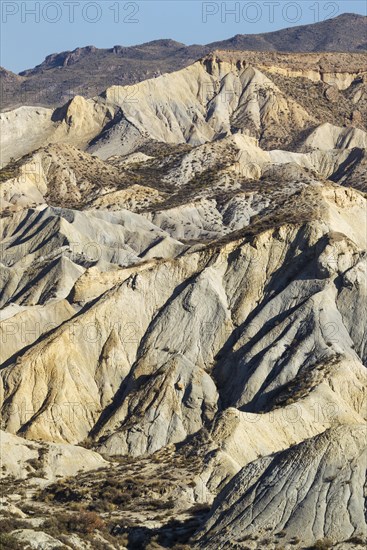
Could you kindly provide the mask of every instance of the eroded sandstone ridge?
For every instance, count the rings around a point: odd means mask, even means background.
[[[183,548],[317,548],[362,549],[366,533],[365,509],[366,333],[366,69],[363,54],[320,54],[289,56],[274,53],[273,63],[257,52],[214,52],[183,70],[127,87],[114,86],[90,101],[79,96],[55,110],[27,106],[2,114],[1,221],[1,356],[0,385],[3,498],[3,512],[12,522],[3,544],[39,544],[39,548]]]

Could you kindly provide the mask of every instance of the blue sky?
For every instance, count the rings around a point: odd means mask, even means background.
[[[147,0],[143,1],[107,0],[45,0],[41,1],[1,0],[1,44],[0,61],[1,65],[15,72],[38,65],[48,54],[73,49],[79,46],[93,45],[106,48],[116,45],[133,45],[161,38],[171,38],[187,44],[199,43],[203,44],[231,37],[236,34],[248,34],[271,31],[286,27],[316,22],[347,12],[367,14],[367,0],[315,0],[299,0],[295,2],[284,0],[206,2],[199,0]]]

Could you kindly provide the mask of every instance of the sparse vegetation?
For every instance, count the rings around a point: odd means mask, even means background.
[[[0,533],[7,535],[11,533],[13,531],[17,529],[21,529],[28,528],[29,526],[27,522],[23,520],[18,518],[11,514],[6,517],[5,518],[3,513],[2,512],[2,516],[0,519]]]
[[[354,544],[366,546],[367,544],[367,538],[362,536],[361,536],[356,535],[351,537],[346,541],[353,544]]]
[[[4,550],[23,550],[25,546],[21,543],[13,536],[3,532],[1,532],[0,535],[0,548]]]
[[[330,548],[332,548],[333,544],[329,539],[319,539],[321,540],[317,540],[313,546],[310,546],[308,550],[327,550]]]
[[[43,526],[43,528],[56,537],[59,535],[67,532],[72,533],[76,533],[82,535],[89,535],[97,531],[101,531],[105,528],[105,523],[101,517],[97,513],[89,511],[79,511],[81,512],[67,513],[61,513],[55,514],[47,520]]]

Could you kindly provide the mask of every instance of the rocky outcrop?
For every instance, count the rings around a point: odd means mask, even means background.
[[[78,472],[94,470],[106,466],[107,462],[97,453],[80,447],[62,444],[49,444],[32,441],[32,442],[3,431],[0,432],[1,454],[1,477],[5,480],[8,476],[12,476],[17,479],[39,478],[42,484],[51,482],[60,477],[75,476]]]
[[[64,143],[87,149],[103,159],[116,155],[130,154],[150,139],[173,144],[186,143],[196,146],[231,134],[244,133],[259,139],[262,146],[279,149],[290,147],[309,131],[328,121],[330,108],[313,114],[312,103],[305,108],[301,99],[286,93],[290,81],[301,77],[310,81],[317,81],[314,70],[321,81],[338,84],[345,92],[344,116],[362,130],[366,128],[364,117],[356,115],[356,103],[363,106],[364,101],[355,88],[363,77],[363,57],[357,54],[343,65],[343,55],[338,61],[343,67],[339,76],[327,78],[321,71],[332,67],[332,58],[319,56],[310,60],[301,56],[291,62],[285,54],[265,64],[258,54],[218,51],[177,72],[160,76],[132,86],[111,86],[101,95],[87,100],[77,95],[61,108],[54,110],[24,107],[0,115],[4,130],[2,162],[7,164],[12,156],[16,159],[40,146],[50,143]],[[366,144],[363,138],[347,138],[347,144],[353,143]],[[280,87],[272,80],[272,73],[284,78]],[[332,146],[329,139],[323,146],[330,148],[339,147],[336,135]],[[32,125],[38,127],[29,141],[28,133]],[[321,87],[318,93],[323,98],[325,90]],[[316,138],[315,144],[309,143],[311,147],[318,147]]]
[[[366,198],[364,194],[366,145],[364,82],[353,82],[346,91],[306,77],[313,62],[297,55],[291,68],[302,73],[285,76],[260,66],[256,51],[250,63],[246,53],[217,53],[183,70],[140,83],[133,91],[140,104],[128,100],[133,88],[116,86],[90,101],[77,97],[55,112],[28,110],[6,114],[8,127],[26,112],[25,136],[6,134],[5,153],[14,157],[25,152],[30,127],[43,119],[28,146],[39,148],[9,163],[1,172],[0,266],[1,350],[0,388],[1,436],[5,500],[15,528],[4,522],[6,544],[103,548],[144,547],[153,542],[168,547],[187,542],[199,548],[278,548],[282,538],[286,547],[329,546],[358,549],[364,533],[362,456],[367,399],[366,384]],[[339,121],[344,105],[351,106],[356,127]],[[319,55],[319,75],[332,71],[326,60]],[[286,70],[289,56],[275,56],[279,67]],[[333,72],[343,72],[344,55]],[[17,483],[25,483],[24,504]],[[303,83],[311,94],[299,95]],[[308,108],[315,98],[317,109]]]
[[[251,242],[230,238],[228,244],[210,245],[198,251],[189,251],[174,260],[156,260],[137,271],[129,271],[117,281],[113,272],[99,288],[95,303],[91,302],[28,350],[24,349],[2,372],[4,387],[4,425],[11,431],[24,433],[31,437],[78,443],[91,432],[111,454],[143,454],[184,438],[212,421],[218,407],[231,406],[252,412],[261,412],[278,407],[291,394],[299,393],[302,405],[315,398],[321,403],[333,402],[341,414],[340,421],[359,418],[363,411],[363,390],[364,370],[360,363],[365,348],[363,331],[355,330],[347,309],[352,304],[355,311],[363,301],[364,200],[358,193],[337,187],[312,185],[283,206],[284,213],[291,209],[298,214],[294,224],[276,222],[278,211],[266,230],[254,235]],[[347,369],[354,373],[347,405],[343,403],[345,394],[338,382]],[[64,411],[55,424],[44,421],[56,406],[69,410],[73,402],[73,419]],[[33,414],[25,421],[21,408],[23,401]],[[3,331],[9,334],[9,324],[17,320],[7,317]],[[308,212],[303,223],[297,218],[305,207]],[[351,291],[339,292],[338,285],[350,287]],[[161,395],[159,402],[152,401],[152,395]],[[361,388],[354,399],[353,386]],[[322,421],[318,429],[326,428]]]
[[[329,430],[286,451],[257,460],[241,470],[218,496],[214,504],[211,514],[198,538],[197,547],[202,548],[225,548],[228,542],[232,544],[254,540],[257,548],[266,543],[266,548],[275,548],[279,541],[298,547],[324,540],[331,546],[342,539],[346,548],[355,541],[362,548],[366,536],[365,507],[363,488],[365,484],[366,438],[366,428],[362,425],[350,425]]]

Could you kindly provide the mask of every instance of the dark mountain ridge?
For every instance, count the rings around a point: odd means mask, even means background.
[[[169,72],[181,69],[214,50],[244,50],[298,52],[363,52],[367,50],[367,17],[355,14],[343,14],[338,17],[317,23],[282,29],[274,32],[249,35],[239,34],[229,39],[205,45],[186,45],[170,39],[156,40],[139,45],[127,47],[119,45],[106,49],[99,49],[92,45],[69,51],[48,55],[42,63],[34,68],[26,70],[17,75],[5,69],[1,70],[2,94],[2,109],[8,109],[23,105],[32,105],[55,106],[66,101],[75,95],[90,97],[96,95],[113,84],[120,85],[131,84]]]

